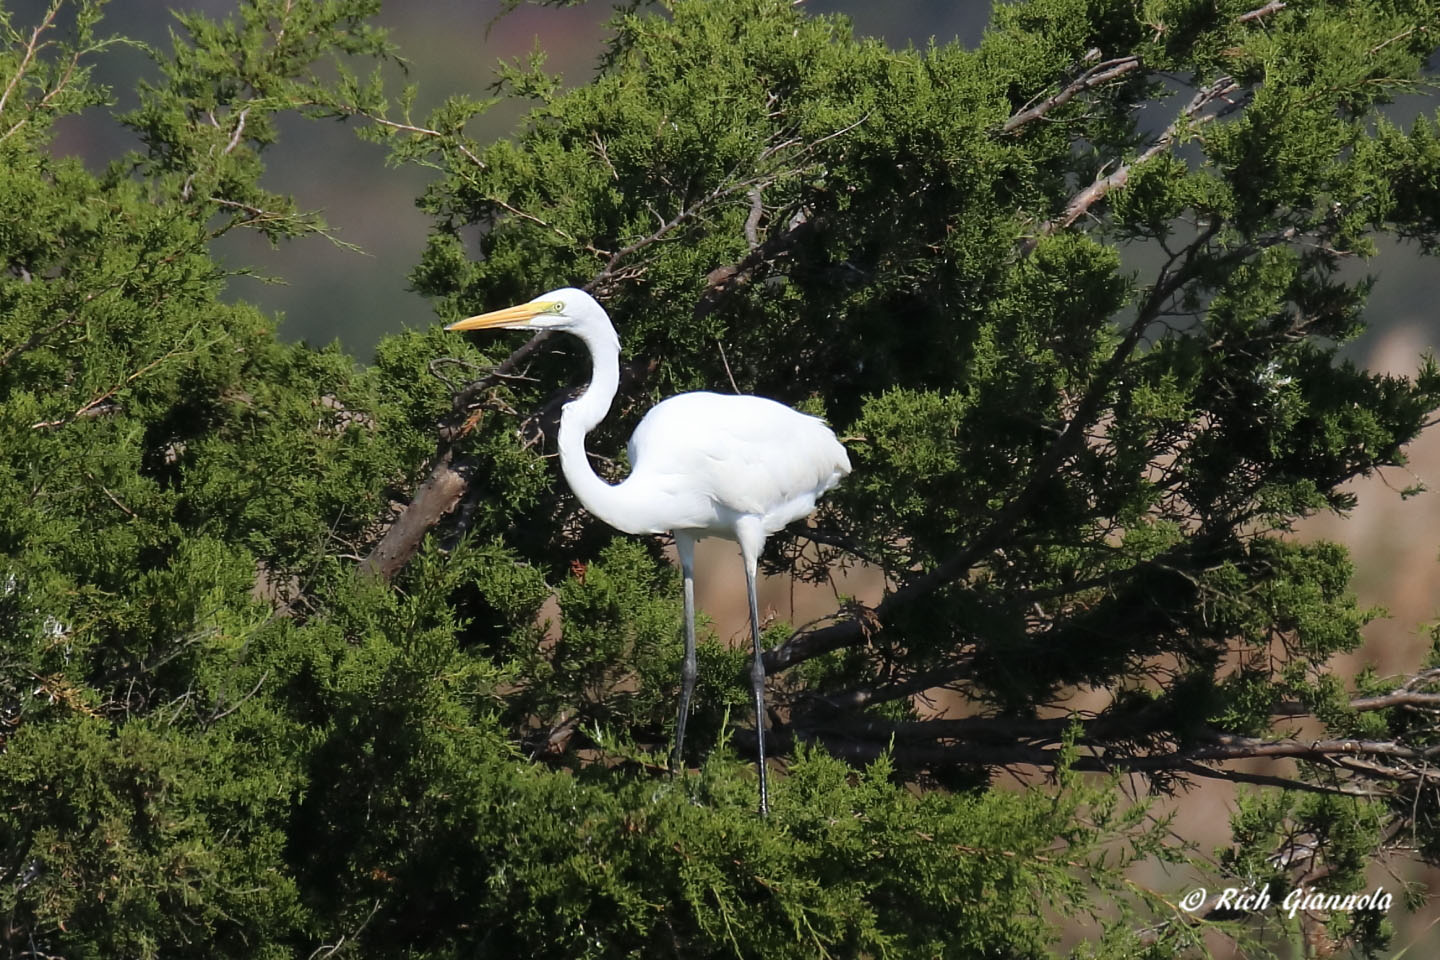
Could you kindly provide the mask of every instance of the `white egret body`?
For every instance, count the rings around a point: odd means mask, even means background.
[[[676,769],[681,763],[686,722],[696,674],[693,561],[696,540],[717,536],[739,543],[746,572],[754,658],[751,670],[759,762],[760,812],[768,811],[764,746],[764,673],[756,592],[757,562],[767,536],[813,511],[816,499],[851,471],[845,448],[820,420],[765,398],[697,392],[670,397],[651,409],[634,432],[627,447],[632,471],[624,481],[611,485],[594,473],[584,449],[584,437],[607,415],[619,381],[619,338],[604,309],[584,291],[568,288],[548,292],[529,303],[465,319],[446,327],[454,331],[503,328],[564,330],[578,336],[588,346],[594,367],[588,390],[564,405],[560,422],[559,447],[562,470],[575,495],[590,512],[614,528],[633,534],[673,532],[684,580],[685,650],[675,752]]]

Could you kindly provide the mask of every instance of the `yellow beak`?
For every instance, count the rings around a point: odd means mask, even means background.
[[[538,315],[553,311],[556,304],[546,301],[522,304],[466,318],[445,326],[446,331],[461,331],[502,328],[518,329],[530,326],[530,322]]]

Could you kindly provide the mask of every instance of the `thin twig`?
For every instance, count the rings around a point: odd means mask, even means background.
[[[351,104],[338,104],[309,101],[308,105],[329,109],[348,116],[359,117],[381,126],[400,132],[408,133],[420,137],[444,140],[450,135],[441,131],[405,122],[391,120]],[[477,168],[483,170],[488,166],[474,154],[459,138],[461,134],[457,130],[448,145],[453,147]]]
[[[0,367],[4,367],[12,358],[37,346],[52,334],[68,326],[75,324],[78,320],[78,314],[72,313],[55,323],[35,332],[23,342],[14,346],[0,355]]]
[[[374,903],[369,913],[356,929],[347,935],[343,935],[333,944],[323,944],[315,949],[306,960],[327,960],[339,951],[347,939],[355,939],[371,921],[381,906],[381,901],[377,899]]]
[[[167,361],[177,357],[193,355],[227,338],[228,334],[223,334],[213,340],[198,347],[183,352],[177,347],[129,375],[124,380],[105,391],[83,405],[67,417],[54,421],[45,421],[32,424],[31,429],[37,429],[61,426],[76,419],[87,416],[95,409],[110,399],[118,392],[155,369]],[[182,343],[195,329],[194,325],[181,339]]]
[[[1418,27],[1412,26],[1410,28],[1372,47],[1367,51],[1367,55],[1373,55],[1392,43],[1402,40],[1415,32]]]
[[[732,388],[737,395],[742,393],[735,380],[732,373],[724,350],[723,343],[719,338],[716,338],[717,345],[727,377]]]
[[[789,170],[775,170],[736,180],[728,178],[706,195],[678,212],[651,234],[627,244],[611,255],[604,268],[591,280],[586,289],[595,288],[613,277],[621,262],[635,253],[663,240],[672,232],[718,202],[742,191],[748,193],[752,190],[772,183],[788,173],[792,174],[802,168],[794,166],[824,143],[845,135],[861,126],[870,117],[869,112],[855,121],[811,142],[787,160]],[[794,140],[786,140],[778,144],[772,144],[760,153],[762,162],[775,155],[781,147],[794,144]]]
[[[115,506],[132,519],[138,519],[137,515],[129,508],[111,491],[103,484],[99,484],[101,490]],[[96,479],[92,475],[87,472],[86,476],[93,481]]]
[[[242,705],[257,694],[263,684],[268,677],[268,669],[263,673],[251,691],[238,700],[233,706],[221,712],[213,713],[207,723],[213,723],[235,712]]]
[[[15,73],[7,84],[5,90],[0,95],[0,112],[4,111],[10,97],[27,72],[37,52],[43,46],[38,42],[41,34],[52,27],[62,3],[56,1],[50,7],[40,23],[33,30],[20,63],[17,65]]]

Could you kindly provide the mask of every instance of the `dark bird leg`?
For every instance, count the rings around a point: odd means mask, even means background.
[[[756,588],[758,557],[763,548],[765,536],[758,519],[746,517],[737,524],[737,533],[745,566],[754,657],[750,672],[754,700],[759,786],[759,811],[762,816],[768,815],[768,797],[765,752],[765,723],[764,694],[765,672],[762,656],[762,646]]]

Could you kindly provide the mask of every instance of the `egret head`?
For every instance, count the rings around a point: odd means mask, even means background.
[[[544,294],[527,303],[470,317],[448,325],[445,329],[451,331],[462,331],[492,329],[565,330],[582,335],[611,327],[603,308],[586,292],[574,288],[561,288]]]

